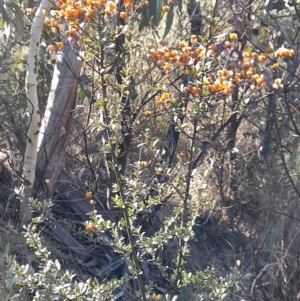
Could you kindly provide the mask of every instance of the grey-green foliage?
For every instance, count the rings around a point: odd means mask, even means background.
[[[20,294],[25,291],[32,291],[34,301],[55,300],[76,300],[80,301],[105,300],[112,297],[112,294],[117,286],[120,286],[121,282],[116,280],[100,284],[96,279],[88,279],[85,281],[79,281],[75,280],[76,275],[74,272],[63,269],[58,259],[52,259],[51,254],[43,243],[40,236],[38,228],[38,224],[46,221],[46,214],[41,214],[41,216],[33,220],[32,224],[26,228],[26,236],[28,245],[32,248],[39,259],[39,266],[36,271],[28,265],[19,265],[14,256],[5,255],[6,265],[6,289],[9,293],[7,300],[20,300]],[[45,202],[42,206],[46,213],[51,207],[51,202]],[[18,288],[19,293],[12,295],[12,286],[14,286],[14,292]],[[38,204],[34,200],[33,203]]]
[[[31,266],[18,264],[15,257],[9,255],[7,251],[5,255],[6,265],[6,289],[10,300],[19,300],[22,292],[31,292],[34,301],[55,300],[76,300],[81,301],[112,300],[116,296],[116,290],[128,281],[128,275],[124,275],[120,280],[113,280],[100,283],[96,279],[78,280],[81,276],[72,271],[66,270],[58,258],[54,258],[41,237],[39,225],[53,219],[51,211],[52,205],[51,201],[40,202],[36,200],[31,200],[32,207],[40,213],[38,217],[33,219],[31,224],[26,228],[25,236],[29,247],[33,249],[39,260],[39,267],[34,270]],[[237,293],[248,283],[251,274],[242,275],[237,268],[233,268],[228,274],[222,272],[222,276],[212,267],[196,272],[192,272],[185,270],[184,264],[189,254],[189,246],[185,243],[182,261],[182,269],[177,270],[176,260],[174,260],[174,268],[171,281],[175,280],[179,271],[181,281],[177,285],[179,295],[169,294],[159,296],[159,300],[207,300],[218,301],[227,300],[233,291]],[[183,237],[187,243],[192,236],[192,221],[189,221],[185,227],[178,226],[178,222],[182,213],[182,207],[176,207],[170,217],[165,220],[164,226],[152,237],[140,236],[136,243],[140,249],[154,257],[159,248],[176,238]],[[124,244],[124,240],[119,237],[118,230],[122,225],[126,227],[123,218],[117,226],[108,222],[95,212],[91,212],[91,220],[95,222],[98,231],[110,229],[114,239],[111,243],[119,252],[123,252],[122,257],[126,261],[131,275],[136,273],[132,259],[130,246]],[[152,299],[153,285],[149,282],[144,284],[147,298]],[[157,265],[164,275],[167,269],[158,258],[153,260],[153,264]],[[158,199],[164,194],[171,192],[164,186],[158,188],[159,194]],[[132,219],[137,208],[134,208],[134,201],[128,210],[128,215]],[[179,189],[180,184],[178,172],[175,168],[175,177]],[[135,300],[141,300],[138,291],[135,296],[130,296]],[[116,201],[116,206],[123,208],[125,203]],[[138,180],[135,184],[131,179],[132,188],[139,185]],[[132,225],[132,231],[138,235],[138,231]],[[139,253],[139,259],[144,260]],[[136,172],[137,177],[141,170]],[[193,290],[187,293],[192,286]]]

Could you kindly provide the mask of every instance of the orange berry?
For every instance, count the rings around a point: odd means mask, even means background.
[[[56,44],[59,49],[63,48],[64,44],[63,42],[57,42]]]
[[[163,94],[162,92],[161,99],[165,100],[169,99],[169,94],[164,92]]]
[[[255,75],[252,75],[251,79],[256,81],[260,76],[257,74],[253,74]]]
[[[246,58],[250,57],[250,54],[248,52],[244,51],[242,54],[243,57]]]
[[[164,13],[168,13],[170,11],[170,7],[168,6],[163,6],[163,11]]]
[[[188,46],[186,42],[182,41],[179,43],[179,47],[181,48],[186,47]]]
[[[194,86],[192,88],[192,94],[198,94],[198,88]]]
[[[264,79],[261,77],[260,77],[256,79],[256,83],[260,86],[264,83]]]
[[[136,112],[139,112],[140,111],[140,107],[138,105],[135,109]]]
[[[203,84],[206,85],[210,85],[211,82],[210,81],[208,78],[203,78]]]
[[[228,86],[227,85],[224,89],[224,93],[228,94],[232,93],[232,88]]]
[[[249,61],[245,61],[243,64],[243,68],[246,69],[248,69],[251,65]]]
[[[164,65],[164,61],[163,60],[159,60],[158,62],[157,60],[157,65],[159,66],[163,66]]]
[[[277,63],[272,65],[271,64],[270,69],[274,71],[274,70],[278,70],[279,68],[279,63],[278,65]]]
[[[133,9],[134,7],[134,10],[138,10],[139,6],[138,5],[134,5]]]
[[[89,202],[90,204],[94,206],[96,204],[95,200],[91,199]]]
[[[247,70],[246,72],[246,76],[251,77],[253,76],[253,71],[251,70]]]
[[[186,155],[182,152],[181,153],[180,151],[179,156],[182,160],[185,156]]]
[[[216,92],[217,91],[217,87],[214,85],[210,85],[209,87],[209,91],[212,93]]]
[[[164,70],[167,71],[167,72],[171,70],[171,67],[169,63],[166,63],[164,67]]]
[[[261,54],[258,56],[258,60],[262,63],[266,61],[267,59],[267,55],[265,54]]]
[[[282,85],[281,80],[282,79],[278,78],[274,80],[273,88],[278,89],[279,88],[283,88],[283,83]]]
[[[104,10],[104,14],[107,15],[111,15],[112,13],[109,7],[105,9]]]
[[[50,183],[50,179],[45,179],[45,183],[48,184]]]
[[[194,44],[198,41],[197,35],[192,35],[190,39],[191,43]]]
[[[145,6],[148,7],[149,7],[149,1],[145,1]]]
[[[54,52],[55,49],[53,45],[49,45],[48,48],[48,49],[50,52]]]
[[[148,167],[148,162],[145,161],[141,161],[141,166],[145,168]]]
[[[90,222],[90,223],[86,225],[85,230],[88,232],[92,232],[96,230],[96,225],[94,223]]]
[[[128,17],[128,13],[126,12],[120,12],[120,18],[124,19]]]
[[[278,85],[281,84],[281,80],[282,79],[278,78],[274,80],[274,83]]]
[[[237,34],[236,33],[233,33],[229,34],[229,39],[232,40],[237,40],[238,38]]]
[[[252,58],[258,58],[258,54],[256,52],[252,52],[251,55]]]
[[[276,52],[275,50],[275,57],[278,58],[290,56],[290,52],[293,56],[294,51],[293,53],[293,50],[290,50],[284,47],[280,47]]]
[[[117,6],[116,5],[113,1],[108,1],[107,5],[108,5],[109,8],[113,10],[116,9]]]
[[[215,45],[217,44],[213,44],[209,45],[208,49],[211,50],[215,51],[217,46]]]
[[[150,117],[152,115],[151,111],[145,111],[144,114],[145,117]]]
[[[85,194],[86,198],[91,198],[93,194],[92,193],[91,191],[87,191]]]
[[[51,20],[49,19],[45,19],[44,22],[45,25],[47,26],[51,24]]]
[[[42,11],[43,16],[46,16],[47,15],[47,11],[48,10],[44,9]]]
[[[229,48],[230,46],[231,48],[231,42],[229,41],[225,41],[224,43],[225,47]]]

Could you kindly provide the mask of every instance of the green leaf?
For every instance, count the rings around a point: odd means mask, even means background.
[[[166,22],[166,26],[163,38],[167,38],[166,37],[168,34],[172,26],[174,17],[174,7],[173,5],[170,7],[170,11],[168,13]]]
[[[142,10],[141,11],[141,21],[139,25],[139,29],[140,31],[144,28],[149,25],[149,21],[151,20],[152,24],[155,26],[159,24],[163,17],[163,13],[162,9],[164,2],[163,0],[151,0],[153,1],[149,1],[149,7],[143,6]]]
[[[20,37],[21,38],[22,38],[24,30],[24,23],[23,14],[20,8],[16,3],[12,2],[11,4],[12,4],[14,11],[14,12],[16,16],[16,28],[18,33]]]
[[[145,28],[145,27],[149,25],[150,18],[149,13],[147,7],[144,6],[142,10],[141,16],[141,20],[139,25],[139,29],[140,31]]]
[[[153,1],[153,0],[148,2],[150,2],[149,8],[150,16],[153,16],[153,25],[158,25],[161,20],[163,17],[163,10],[162,12],[163,4],[164,4],[163,0],[159,0]]]

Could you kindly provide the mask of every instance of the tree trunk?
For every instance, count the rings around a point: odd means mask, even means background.
[[[39,172],[39,176],[37,180],[38,184],[37,190],[39,190],[47,178],[50,182],[47,185],[47,193],[46,197],[52,196],[56,183],[63,166],[64,152],[72,124],[72,117],[76,102],[78,84],[78,80],[83,62],[77,58],[76,52],[66,43],[64,47],[57,56],[57,60],[53,76],[50,93],[48,99],[44,118],[42,123],[40,139],[38,145],[38,154],[37,165]]]
[[[20,218],[21,224],[27,224],[31,219],[31,212],[29,206],[29,198],[31,195],[35,177],[39,133],[41,124],[41,116],[39,108],[39,101],[37,93],[37,81],[39,57],[39,49],[41,33],[43,26],[44,18],[43,13],[43,9],[49,11],[52,6],[51,2],[47,0],[43,0],[37,10],[31,27],[28,54],[28,61],[25,84],[27,102],[27,106],[30,118],[27,133],[27,144],[24,159],[23,175],[24,181],[24,198],[20,204]]]

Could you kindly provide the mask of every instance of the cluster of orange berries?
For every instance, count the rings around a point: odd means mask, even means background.
[[[293,55],[295,54],[293,49],[289,49],[282,47],[281,47],[276,51],[275,52],[275,57],[278,58],[291,57],[295,56]]]
[[[256,72],[257,64],[265,64],[268,58],[269,53],[257,53],[247,49],[242,53],[243,59],[241,66],[237,66],[234,64],[228,64],[227,69],[223,69],[208,73],[202,79],[196,86],[191,84],[187,86],[187,91],[194,95],[199,95],[203,94],[220,92],[225,94],[229,94],[233,93],[234,89],[239,82],[247,80],[253,90],[259,87],[265,87],[266,85],[264,75]],[[212,44],[205,47],[199,44],[197,35],[191,35],[190,42],[194,47],[188,46],[186,42],[180,42],[178,49],[170,49],[167,47],[160,48],[155,50],[151,45],[148,46],[149,50],[147,57],[155,60],[156,64],[164,70],[166,74],[172,70],[172,66],[186,67],[189,75],[194,75],[189,66],[191,66],[201,58],[207,57],[207,58],[216,56],[215,55],[216,44]],[[278,59],[286,57],[290,57],[294,55],[294,50],[292,50],[281,47],[275,53],[275,58]],[[231,47],[233,42],[239,38],[235,32],[229,35],[230,41],[225,42],[225,47]],[[267,66],[273,71],[278,70],[280,65],[277,63]],[[166,104],[165,103],[164,93],[156,102],[160,105]],[[278,79],[274,81],[274,88],[282,87],[281,83]]]
[[[161,94],[161,96],[156,98],[156,101],[159,106],[162,106],[167,103],[170,103],[170,98],[168,93],[165,92]]]
[[[68,22],[70,29],[64,32],[67,38],[70,43],[76,41],[79,46],[81,47],[82,41],[78,32],[79,26],[79,20],[89,23],[93,21],[95,17],[96,11],[100,8],[102,13],[106,15],[110,15],[114,13],[117,9],[117,5],[114,1],[100,0],[57,0],[56,2],[58,9],[51,12],[51,16],[47,16],[50,14],[45,10],[43,10],[43,14],[45,17],[44,24],[50,28],[52,33],[56,34],[59,30],[60,23]],[[53,44],[48,47],[49,51],[51,52],[55,51],[56,48],[60,49],[64,46],[62,42],[58,42],[55,47]],[[124,4],[125,8],[130,8],[132,5],[132,0],[124,0]],[[121,11],[119,16],[123,19],[127,18],[129,14],[125,11]],[[138,9],[137,5],[134,9]]]
[[[92,205],[95,205],[96,203],[94,199],[92,199],[93,195],[91,191],[87,191],[85,194],[86,198],[90,199],[89,203]]]
[[[172,69],[171,65],[176,63],[178,66],[183,67],[189,64],[189,65],[193,63],[206,56],[214,56],[216,47],[215,45],[210,45],[207,49],[201,45],[194,49],[185,42],[180,42],[178,49],[170,49],[166,46],[155,50],[152,45],[148,45],[149,51],[147,57],[155,60],[158,66],[162,67],[167,73]],[[191,36],[193,40],[197,36]]]

